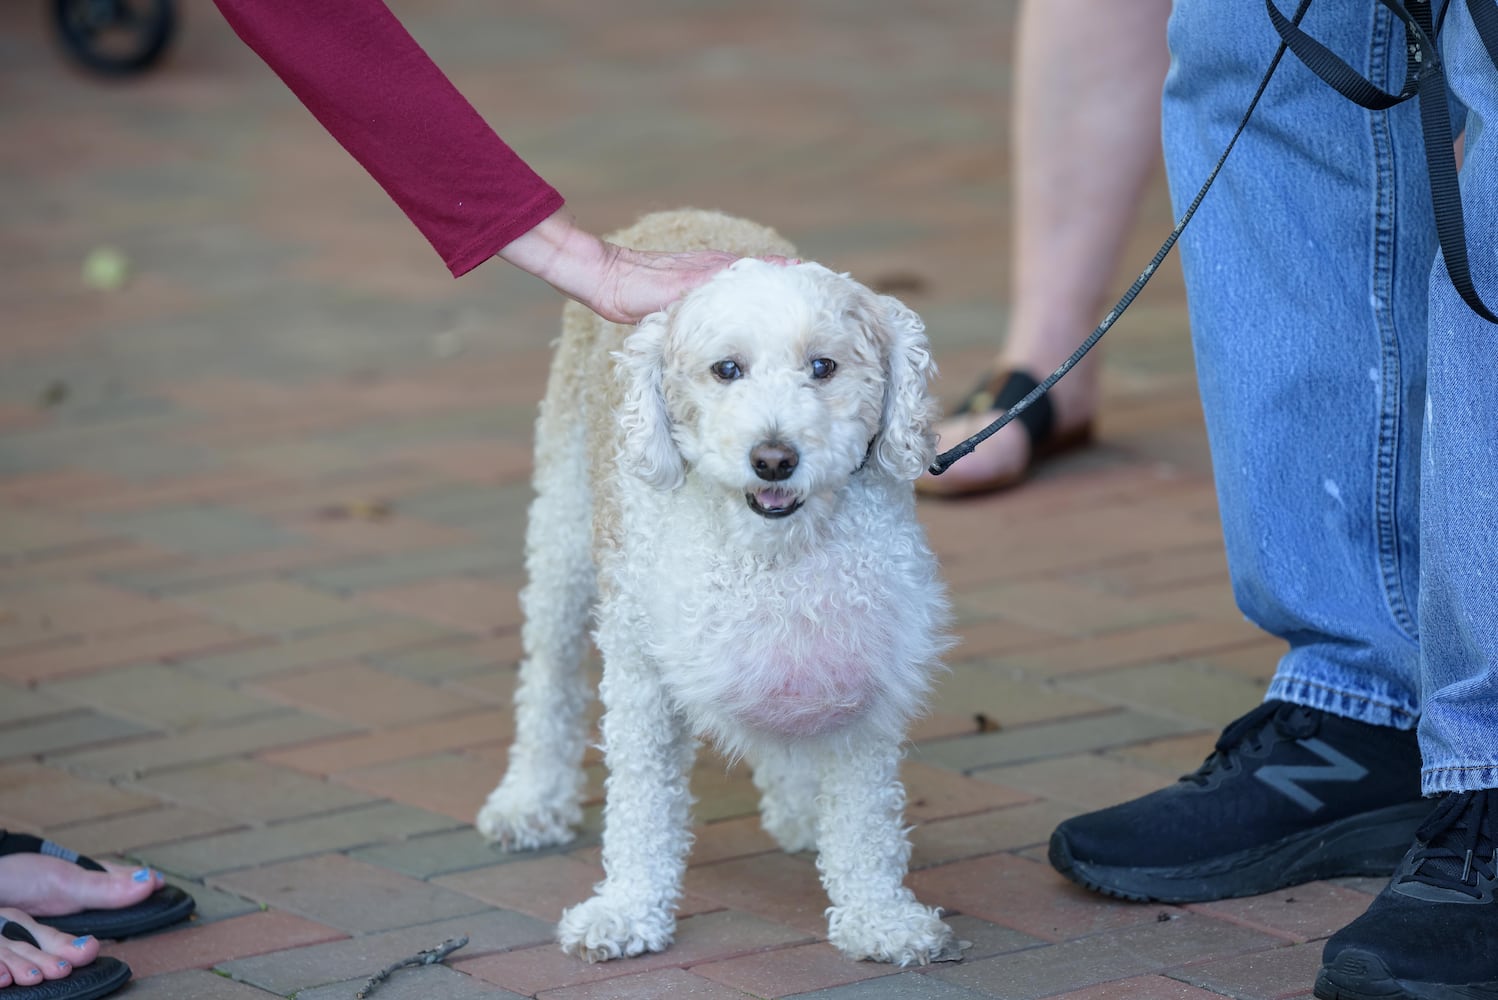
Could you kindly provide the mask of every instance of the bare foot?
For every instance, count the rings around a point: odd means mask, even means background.
[[[93,937],[76,938],[36,923],[20,910],[0,908],[0,927],[8,921],[25,930],[37,942],[35,946],[27,942],[14,940],[9,936],[0,936],[0,997],[7,995],[2,991],[11,986],[34,986],[48,980],[63,979],[76,968],[90,964],[97,958],[100,945]]]
[[[1029,437],[1020,424],[1012,423],[998,431],[948,468],[938,477],[926,471],[917,483],[917,491],[932,496],[953,496],[983,492],[994,492],[1014,486],[1023,480],[1030,460],[1031,446]],[[942,421],[938,426],[938,451],[948,450],[984,428],[999,414],[987,412],[979,414],[960,414]]]
[[[64,859],[34,853],[19,853],[0,856],[0,905],[11,906],[35,917],[54,917],[94,909],[119,909],[140,902],[165,885],[163,876],[149,869],[128,867],[105,863],[106,872],[91,871]]]
[[[938,477],[927,472],[916,482],[917,493],[929,496],[960,496],[999,492],[1023,483],[1034,460],[1078,447],[1090,441],[1092,424],[1098,408],[1099,391],[1096,365],[1089,359],[1053,385],[1044,398],[1052,409],[1053,421],[1044,441],[1035,443],[1019,420],[1004,426],[951,466]],[[992,409],[976,413],[957,413],[938,424],[938,452],[948,451],[985,428],[1002,414],[1000,410]],[[993,370],[1000,372],[1029,370],[999,361]]]

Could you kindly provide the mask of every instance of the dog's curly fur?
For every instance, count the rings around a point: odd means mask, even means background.
[[[480,831],[510,849],[566,843],[578,818],[588,692],[581,667],[586,614],[597,596],[597,642],[604,659],[602,737],[609,770],[602,858],[607,875],[593,898],[565,912],[558,930],[563,949],[592,961],[662,950],[670,944],[691,835],[688,777],[698,738],[752,763],[765,827],[787,851],[815,847],[829,908],[829,940],[850,956],[906,964],[928,962],[953,946],[950,929],[902,885],[909,857],[898,764],[907,723],[920,708],[945,638],[946,603],[932,556],[914,514],[912,483],[933,456],[935,407],[926,385],[934,371],[921,322],[908,308],[818,264],[776,265],[746,258],[631,332],[570,303],[537,426],[536,498],[528,528],[524,639],[516,728],[508,772],[477,817]],[[794,255],[794,248],[768,228],[714,213],[683,211],[650,215],[611,240],[638,248],[680,251],[713,247],[747,255]]]

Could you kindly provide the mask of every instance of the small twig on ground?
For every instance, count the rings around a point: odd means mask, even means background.
[[[356,1000],[363,1000],[381,983],[397,970],[407,967],[429,965],[440,963],[450,954],[468,944],[469,939],[466,935],[461,937],[448,939],[438,946],[424,950],[415,955],[393,963],[372,976],[356,995]]]

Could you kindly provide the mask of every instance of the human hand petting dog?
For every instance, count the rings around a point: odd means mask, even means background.
[[[503,248],[497,256],[541,279],[610,322],[632,324],[665,307],[739,259],[739,255],[717,250],[670,252],[637,250],[613,244],[580,228],[568,212],[560,210]],[[798,263],[786,257],[765,257],[774,264]]]

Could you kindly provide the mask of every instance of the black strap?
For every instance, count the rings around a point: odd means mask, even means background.
[[[1453,285],[1469,308],[1488,322],[1498,324],[1498,319],[1479,295],[1472,281],[1451,130],[1447,85],[1439,58],[1435,58],[1428,72],[1420,74],[1419,103],[1439,242]],[[1498,10],[1490,0],[1468,0],[1468,5],[1490,58],[1498,68]],[[1414,0],[1419,25],[1427,35],[1432,32],[1430,3],[1426,0]],[[1482,30],[1478,9],[1485,11],[1487,31]],[[1426,37],[1426,42],[1434,53],[1435,46]]]
[[[1398,94],[1389,94],[1356,72],[1343,60],[1283,16],[1273,0],[1265,0],[1270,20],[1286,46],[1313,72],[1344,96],[1363,107],[1373,110],[1384,110],[1395,106],[1415,95],[1417,88],[1419,62],[1411,56],[1404,85]]]
[[[1455,160],[1446,81],[1436,42],[1431,0],[1411,0],[1408,7],[1397,0],[1378,0],[1404,23],[1408,56],[1406,82],[1398,95],[1391,95],[1375,86],[1329,50],[1283,18],[1272,0],[1265,0],[1269,16],[1285,45],[1315,74],[1349,100],[1372,110],[1385,110],[1417,95],[1438,239],[1452,284],[1468,307],[1491,324],[1498,320],[1476,291],[1472,281]],[[1490,57],[1498,67],[1498,7],[1489,0],[1467,0],[1467,5]]]
[[[1029,408],[1019,414],[1018,418],[1033,445],[1043,444],[1048,440],[1054,428],[1055,420],[1053,408],[1047,396],[1041,395]],[[1039,383],[1026,372],[1016,370],[1008,374],[990,409],[1008,409],[1016,405],[1038,387]]]
[[[1489,56],[1498,67],[1498,5],[1480,0],[1468,0],[1468,11]]]
[[[1040,384],[1026,372],[1018,370],[1008,370],[1001,372],[989,372],[964,399],[954,413],[980,415],[995,411],[1005,411],[1017,405]],[[1053,408],[1047,396],[1041,394],[1034,403],[1019,413],[1017,419],[1026,431],[1032,445],[1040,445],[1048,440],[1054,428],[1055,420]]]
[[[104,867],[93,859],[31,834],[15,833],[0,829],[0,856],[22,853],[48,855],[76,864],[85,869],[98,872],[107,871]]]
[[[0,938],[28,944],[34,947],[40,947],[39,943],[25,926],[0,916]]]

